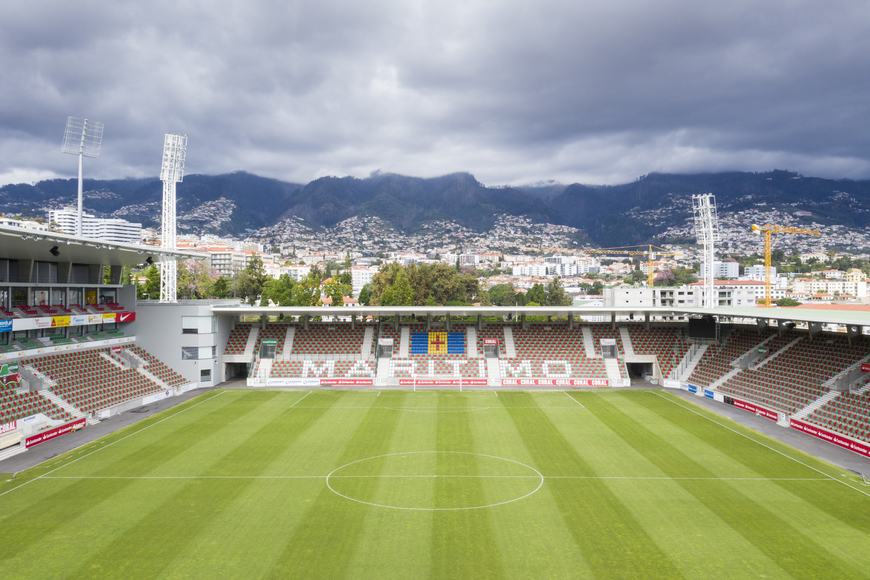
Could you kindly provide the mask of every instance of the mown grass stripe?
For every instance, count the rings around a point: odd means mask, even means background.
[[[605,578],[682,578],[682,574],[644,529],[618,497],[603,481],[596,479],[577,480],[553,479],[545,482],[561,511],[562,516],[584,558],[595,576]],[[570,444],[542,410],[534,408],[535,400],[529,393],[504,393],[501,397],[527,409],[505,406],[535,463],[535,467],[547,475],[598,475]]]
[[[487,510],[473,509],[434,512],[432,522],[432,542],[440,548],[431,552],[431,568],[433,577],[474,578],[505,578],[491,519]],[[454,413],[438,413],[436,428],[436,443],[438,451],[475,453],[475,448],[469,414],[465,412]],[[435,484],[434,508],[459,505],[476,506],[488,504],[481,480],[476,478],[436,478]],[[440,475],[449,475],[455,473],[451,466],[457,457],[448,453],[438,453],[435,472]],[[445,408],[456,407],[457,401],[442,397],[438,403]],[[465,462],[477,464],[475,456],[464,455],[460,458]],[[463,397],[462,402],[467,405],[468,400]]]
[[[790,524],[728,483],[714,480],[702,482],[692,479],[673,479],[674,483],[682,487],[713,513],[784,570],[796,578],[836,577],[841,578],[859,577],[860,571],[847,566],[843,561],[828,552],[822,545],[809,539]],[[618,437],[665,473],[674,478],[715,477],[713,473],[625,413],[615,405],[615,401],[598,398],[584,399],[587,409],[612,430]]]
[[[212,480],[207,483],[192,482],[165,500],[146,517],[106,546],[70,576],[78,577],[107,573],[128,578],[153,578],[169,567],[176,556],[229,505],[252,484],[254,480]],[[315,410],[302,413],[295,411],[289,403],[287,408],[206,469],[205,475],[231,473],[242,465],[250,474],[264,471],[277,456],[312,425],[327,409]],[[260,397],[264,403],[272,399],[277,393],[267,396],[264,392]]]
[[[273,566],[268,576],[273,579],[300,578],[341,578],[345,576],[361,534],[369,511],[375,508],[340,497],[324,486],[297,527],[282,553]],[[375,407],[371,407],[346,447],[339,461],[339,465],[388,453],[399,418],[399,413]],[[354,489],[355,494],[360,500],[368,501],[373,497],[382,480],[377,478],[364,478]],[[372,470],[383,464],[383,460],[371,460],[370,465]],[[323,526],[324,522],[333,522],[336,524]],[[315,551],[314,546],[322,547]]]
[[[713,422],[704,415],[705,410],[698,408],[698,416],[680,407],[685,401],[679,400],[677,405],[666,397],[648,396],[633,399],[638,403],[679,428],[702,440],[727,456],[760,474],[785,472],[787,466],[793,475],[796,471],[807,474],[807,477],[829,475],[832,482],[839,482],[831,475],[803,466],[802,463],[818,463],[815,459],[808,456],[800,456],[799,462],[790,460],[788,455],[773,453],[761,445],[746,446],[747,438],[723,428],[715,421],[728,419],[718,417]],[[775,483],[830,516],[859,531],[870,534],[870,518],[868,514],[870,503],[867,497],[847,485],[834,485],[828,493],[820,494],[787,478],[770,477]],[[769,440],[764,445],[780,447],[777,441]],[[800,452],[789,448],[788,452],[796,454]],[[753,432],[753,439],[762,435]],[[740,429],[736,423],[733,428]]]
[[[98,482],[79,480],[46,495],[17,512],[3,515],[4,526],[0,526],[0,562],[14,555],[53,533],[53,531],[117,494],[135,481],[106,479]],[[152,470],[169,461],[186,450],[190,445],[207,437],[222,428],[228,422],[254,411],[263,401],[253,397],[245,397],[230,405],[224,405],[212,410],[207,416],[215,418],[212,422],[197,421],[185,424],[180,428],[171,430],[149,446],[143,448],[131,447],[129,451],[96,472],[96,476],[113,475],[126,470],[124,466],[129,463],[146,465]]]

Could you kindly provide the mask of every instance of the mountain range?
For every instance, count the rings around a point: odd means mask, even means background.
[[[177,185],[177,218],[180,231],[239,236],[296,215],[313,227],[328,227],[353,216],[377,215],[401,230],[411,232],[429,220],[452,220],[481,232],[490,228],[498,214],[524,215],[535,221],[572,226],[584,230],[597,245],[611,246],[662,242],[661,235],[669,225],[682,225],[691,215],[691,195],[710,192],[716,195],[719,210],[735,212],[765,203],[769,207],[810,214],[813,222],[858,227],[870,227],[870,181],[836,180],[807,177],[788,171],[777,170],[763,173],[735,172],[692,175],[650,173],[628,184],[605,186],[548,183],[529,186],[486,187],[468,173],[457,173],[429,179],[376,172],[366,178],[323,177],[302,185],[240,172],[214,176],[192,174]],[[159,225],[163,184],[155,178],[84,181],[86,212],[102,217],[119,217],[151,227]],[[31,184],[16,184],[0,187],[0,212],[45,217],[47,210],[76,204],[77,180],[54,179]],[[650,211],[659,217],[650,221]]]

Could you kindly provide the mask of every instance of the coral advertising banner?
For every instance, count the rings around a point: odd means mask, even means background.
[[[522,378],[518,379],[501,379],[502,386],[609,386],[609,379],[573,379],[561,378],[557,379],[549,378],[541,378],[531,379]]]
[[[791,427],[799,431],[829,442],[844,448],[848,449],[865,457],[870,457],[870,446],[865,444],[836,434],[821,428],[799,420],[791,419]]]

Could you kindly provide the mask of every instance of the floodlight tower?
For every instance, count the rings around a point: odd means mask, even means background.
[[[720,240],[719,226],[714,195],[712,193],[692,195],[696,241],[704,246],[704,262],[706,266],[706,274],[704,283],[706,298],[704,308],[714,308],[716,303],[714,296],[714,274],[713,267],[715,242]]]
[[[82,175],[83,157],[95,158],[99,156],[104,123],[69,116],[67,122],[62,145],[62,152],[78,156],[78,197],[76,235],[82,237],[83,195],[83,179]]]
[[[176,249],[176,183],[182,181],[186,154],[187,136],[168,132],[165,136],[163,156],[160,178],[163,184],[162,247],[169,249]],[[176,283],[177,277],[176,262],[172,260],[160,261],[161,279],[160,302],[177,302],[177,292]]]

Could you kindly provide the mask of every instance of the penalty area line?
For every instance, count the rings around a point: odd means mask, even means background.
[[[585,409],[585,406],[582,404],[569,394],[568,395],[567,391],[563,391],[563,393],[567,395],[570,399],[579,405],[580,407]]]
[[[656,392],[651,392],[656,396],[703,418],[726,429],[787,458],[816,472],[821,474],[833,481],[837,482],[850,488],[870,498],[870,493],[865,492],[818,469],[764,443],[753,438],[711,418],[666,397]]]

